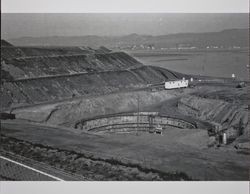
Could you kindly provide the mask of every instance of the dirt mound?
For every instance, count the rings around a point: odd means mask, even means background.
[[[234,139],[240,135],[242,135],[247,130],[248,118],[247,105],[232,103],[221,100],[212,99],[208,99],[190,95],[184,97],[179,100],[178,105],[178,109],[185,114],[198,118],[202,120],[211,121],[211,122],[220,124],[223,128],[220,130],[226,131],[229,139]]]
[[[39,122],[43,122],[54,125],[62,125],[74,127],[76,123],[83,119],[89,119],[97,116],[115,114],[125,112],[135,112],[137,109],[137,98],[139,95],[140,101],[140,108],[142,111],[144,107],[152,106],[153,105],[175,97],[175,93],[163,91],[159,92],[152,92],[154,93],[142,91],[138,92],[120,93],[115,94],[86,99],[81,99],[69,102],[64,102],[57,104],[46,105],[14,110],[13,112],[16,116],[16,118],[34,121]]]
[[[237,88],[237,84],[235,84],[235,87],[225,87],[224,89],[220,87],[213,87],[212,89],[205,86],[199,89],[200,90],[191,94],[202,98],[213,99],[221,100],[232,103],[249,104],[250,100],[250,96],[248,95],[248,91],[250,86],[247,85],[246,87],[242,88]]]

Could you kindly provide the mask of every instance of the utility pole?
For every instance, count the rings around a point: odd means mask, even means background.
[[[136,135],[138,135],[139,123],[139,109],[140,111],[139,106],[139,95],[137,95],[137,124]]]
[[[205,66],[207,63],[207,50],[205,50],[205,54],[203,63],[202,68],[202,76],[206,75],[205,74]]]

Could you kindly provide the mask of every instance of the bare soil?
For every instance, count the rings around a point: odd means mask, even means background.
[[[76,154],[84,155],[84,161],[87,155],[88,163],[94,160],[102,163],[107,160],[116,161],[113,163],[101,164],[100,172],[103,172],[103,164],[106,170],[104,172],[114,173],[111,179],[107,177],[110,175],[104,174],[98,176],[98,164],[94,163],[95,164],[85,167],[92,172],[93,177],[89,175],[93,180],[185,180],[189,179],[204,180],[248,180],[248,167],[249,155],[239,154],[236,150],[219,148],[207,148],[208,135],[206,130],[192,129],[194,130],[186,129],[170,128],[165,131],[163,135],[139,134],[138,136],[129,134],[117,135],[108,135],[102,136],[75,132],[58,128],[52,128],[44,126],[38,126],[25,123],[3,123],[2,128],[2,133],[7,139],[12,137],[16,141],[26,142],[28,148],[32,145],[35,149],[29,149],[10,143],[6,140],[7,149],[18,154],[24,153],[36,160],[40,160],[43,156],[45,161],[51,161],[52,165],[66,169],[75,169],[77,173],[78,165],[66,165],[69,160],[67,156],[72,156],[68,152]],[[158,173],[165,173],[170,176],[177,173],[186,174],[183,177],[178,175],[176,179],[170,178],[162,178]],[[130,172],[136,165],[135,172],[140,178],[132,176]],[[60,157],[52,151],[62,152],[65,158]],[[141,168],[153,173],[149,175],[143,171],[137,170]],[[84,164],[81,169],[86,172]],[[37,159],[35,153],[39,154]],[[118,173],[123,177],[119,178]],[[39,150],[34,152],[30,150]]]

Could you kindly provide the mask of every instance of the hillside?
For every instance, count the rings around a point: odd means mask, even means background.
[[[182,78],[182,74],[176,73],[162,68],[145,66],[124,52],[112,52],[103,47],[96,49],[77,47],[51,48],[13,47],[2,47],[1,64],[2,92],[1,99],[2,109],[7,110],[16,107],[52,102],[56,102],[60,100],[65,100],[82,97],[87,97],[131,90],[136,90],[147,87],[147,85],[161,83],[169,79],[178,79]]]
[[[248,47],[249,45],[247,40],[249,40],[249,29],[229,29],[218,32],[196,33],[182,33],[165,35],[157,36],[144,35],[132,34],[125,36],[116,36],[111,37],[103,36],[74,36],[64,37],[60,36],[46,37],[24,37],[15,39],[8,40],[15,45],[24,46],[80,46],[87,45],[93,47],[101,46],[103,45],[109,47],[124,47],[128,46],[145,44],[150,45],[154,45],[154,47],[158,48],[175,47],[179,45],[190,46],[201,48],[204,48],[208,46],[216,46],[231,47],[235,46],[242,47]]]

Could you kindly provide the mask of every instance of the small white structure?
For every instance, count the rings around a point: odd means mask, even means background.
[[[155,129],[154,133],[157,134],[163,135],[162,134],[163,128],[159,125],[158,124],[155,128]]]
[[[165,89],[173,89],[180,88],[184,88],[188,87],[189,81],[184,79],[180,80],[169,81],[165,82]]]
[[[223,133],[223,139],[222,140],[224,145],[228,144],[227,143],[227,137],[226,133]]]

